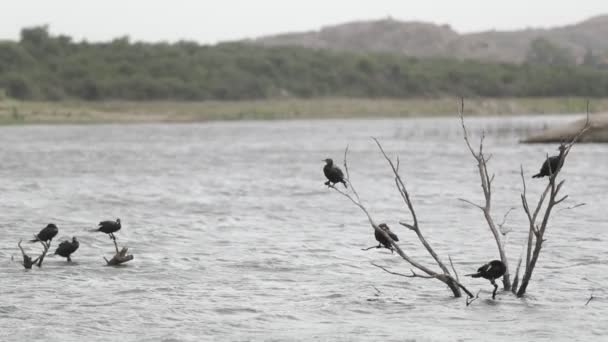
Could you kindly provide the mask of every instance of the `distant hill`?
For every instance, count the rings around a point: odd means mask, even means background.
[[[438,25],[420,22],[405,22],[389,19],[355,22],[325,27],[318,31],[282,34],[257,38],[246,42],[266,46],[300,46],[312,48],[329,48],[341,50],[398,53],[410,56],[425,57],[443,57],[519,63],[525,60],[531,44],[535,39],[543,38],[556,45],[569,51],[578,63],[582,63],[589,50],[594,54],[604,59],[608,51],[608,14],[591,18],[578,24],[548,29],[527,29],[515,31],[489,31],[476,33],[460,34],[446,25]]]

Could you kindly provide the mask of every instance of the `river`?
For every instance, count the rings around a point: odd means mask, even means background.
[[[462,198],[480,202],[482,195],[475,162],[467,150],[457,118],[426,119],[331,120],[250,122],[246,121],[187,124],[26,126],[0,127],[0,292],[0,341],[241,341],[258,340],[407,341],[598,341],[607,339],[608,225],[603,211],[608,207],[608,145],[593,144],[575,145],[561,173],[567,181],[562,191],[571,195],[561,208],[586,203],[576,209],[555,211],[547,231],[544,247],[525,299],[503,291],[492,301],[489,281],[462,277],[498,255],[496,247],[480,211],[458,200]],[[510,229],[506,250],[513,270],[527,235],[527,223],[520,204],[520,164],[524,169],[530,201],[535,203],[547,179],[532,179],[547,154],[557,154],[556,145],[522,145],[517,141],[535,129],[573,118],[564,116],[473,118],[467,120],[475,144],[482,130],[486,131],[486,152],[493,155],[489,165],[495,175],[493,214],[498,222],[509,208],[515,207],[505,226]],[[451,256],[464,284],[481,297],[467,308],[464,298],[454,299],[446,286],[436,280],[403,278],[385,273],[369,263],[376,262],[399,272],[408,273],[410,267],[388,250],[360,250],[377,243],[363,213],[346,199],[324,186],[323,159],[330,157],[342,166],[343,150],[348,144],[351,179],[375,219],[392,227],[403,249],[424,264],[438,270],[413,233],[397,223],[409,217],[394,186],[391,172],[371,138],[377,137],[391,156],[400,155],[401,168],[419,217],[421,230],[443,260]],[[47,257],[41,269],[23,270],[17,241],[30,238],[50,221],[60,229],[52,251],[61,240],[77,236],[81,244],[70,265],[60,257]],[[117,235],[119,245],[129,247],[135,259],[123,267],[106,267],[103,258],[113,255],[113,243],[105,234],[89,232],[99,221],[120,218],[124,227]],[[40,245],[23,243],[30,255],[39,253]]]

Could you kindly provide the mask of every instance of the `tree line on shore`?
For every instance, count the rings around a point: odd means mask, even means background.
[[[90,101],[101,100],[243,100],[294,97],[300,98],[325,97],[401,98],[445,96],[493,97],[578,96],[599,97],[608,96],[608,69],[587,64],[557,63],[555,53],[560,52],[545,44],[536,44],[533,49],[546,49],[533,55],[537,59],[546,55],[553,62],[545,63],[532,59],[522,64],[513,64],[439,58],[416,58],[393,54],[336,51],[295,47],[262,47],[244,43],[223,43],[210,46],[188,41],[172,43],[155,43],[133,42],[126,36],[107,42],[74,41],[70,36],[50,34],[46,26],[22,29],[20,41],[0,41],[0,96],[26,100],[53,100],[77,99]]]

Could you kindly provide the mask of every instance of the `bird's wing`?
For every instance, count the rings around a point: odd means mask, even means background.
[[[68,249],[70,246],[70,242],[68,241],[64,241],[60,243],[56,249],[55,253]]]
[[[337,167],[334,167],[335,172],[337,176],[339,176],[340,179],[344,179],[344,175],[341,169]]]
[[[115,222],[111,221],[101,221],[98,226],[101,227],[105,227],[110,226]]]
[[[486,264],[482,266],[478,269],[478,273],[484,273],[488,271],[491,266],[490,264]]]

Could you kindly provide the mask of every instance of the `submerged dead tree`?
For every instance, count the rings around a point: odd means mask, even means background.
[[[345,150],[344,155],[344,166],[346,174],[346,181],[351,189],[352,195],[331,185],[330,187],[347,198],[360,209],[363,211],[375,232],[383,235],[387,241],[390,241],[392,247],[400,257],[415,269],[410,268],[411,274],[405,274],[393,272],[379,265],[374,265],[389,273],[411,278],[416,278],[436,279],[447,285],[451,290],[454,297],[462,297],[461,290],[463,290],[470,298],[475,297],[466,287],[459,282],[458,277],[454,269],[454,275],[451,274],[447,266],[439,257],[425,238],[421,231],[416,213],[408,191],[402,178],[399,173],[399,159],[396,160],[396,165],[388,156],[380,143],[377,139],[373,138],[383,156],[393,172],[396,189],[403,200],[406,208],[411,218],[410,222],[400,221],[401,225],[415,232],[421,243],[433,258],[441,271],[434,270],[416,261],[402,250],[395,240],[394,241],[385,230],[380,228],[362,202],[356,188],[351,181],[347,160],[348,146]],[[422,274],[414,272],[414,269],[422,272]]]
[[[541,195],[535,208],[530,207],[527,197],[527,190],[523,167],[519,168],[523,186],[523,191],[521,195],[522,205],[528,219],[529,227],[525,264],[525,269],[521,283],[518,289],[515,282],[512,290],[518,297],[522,297],[526,292],[530,280],[542,249],[542,245],[545,240],[544,236],[547,228],[552,211],[555,207],[567,199],[568,195],[557,198],[566,180],[557,181],[561,168],[576,141],[591,127],[589,117],[589,104],[587,104],[587,118],[584,126],[572,140],[568,143],[561,143],[558,156],[559,160],[556,171],[551,169],[554,163],[551,163],[548,154],[546,160],[548,166],[549,182]],[[546,200],[547,203],[543,213],[540,215]],[[543,217],[539,225],[538,222],[539,215]],[[518,270],[517,275],[519,272],[519,265]]]
[[[461,98],[460,119],[464,135],[464,139],[469,150],[477,163],[481,185],[485,199],[485,203],[481,205],[477,204],[462,198],[460,200],[480,209],[483,213],[484,217],[493,236],[496,242],[500,258],[506,269],[502,279],[504,290],[509,291],[511,288],[508,260],[505,249],[505,240],[509,230],[503,228],[507,217],[511,210],[506,213],[504,217],[503,223],[497,225],[494,220],[491,213],[492,188],[492,184],[494,180],[494,174],[490,175],[488,171],[487,164],[491,156],[484,156],[483,145],[486,134],[481,135],[478,151],[474,150],[469,140],[467,130],[464,121],[464,100]]]

